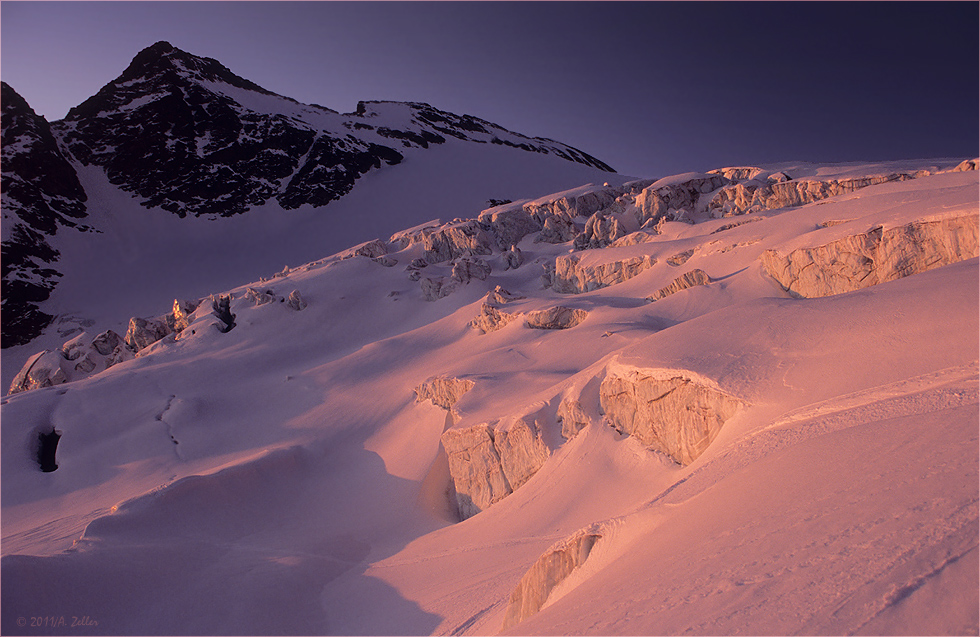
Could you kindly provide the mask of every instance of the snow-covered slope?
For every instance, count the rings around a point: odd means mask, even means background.
[[[421,226],[280,272],[217,289],[187,317],[184,304],[169,319],[182,327],[103,371],[76,367],[97,349],[81,341],[53,359],[70,381],[7,396],[2,411],[2,632],[31,634],[18,619],[88,617],[91,624],[62,630],[74,634],[496,634],[845,633],[960,634],[978,631],[978,187],[977,172],[952,160],[898,165],[780,166],[578,188],[498,206],[470,219]],[[900,276],[857,279],[849,291],[808,299],[780,285],[770,264],[801,249],[838,254],[825,268],[845,261]],[[786,179],[825,184],[795,189],[812,200],[779,207]],[[50,472],[39,468],[40,434],[60,433]],[[711,205],[721,191],[741,185],[752,196],[726,208]],[[151,320],[172,310],[169,292],[152,310],[131,313]],[[856,237],[874,250],[857,254],[838,249]],[[228,297],[234,328],[215,310]],[[877,175],[858,190],[839,183]],[[40,366],[22,379],[44,385]],[[433,209],[431,216],[449,220],[458,211]]]
[[[50,126],[10,86],[3,85],[4,194],[3,348],[28,343],[44,332],[64,334],[93,320],[128,320],[109,309],[118,298],[139,309],[141,292],[156,293],[161,278],[190,295],[260,276],[269,268],[300,264],[360,242],[444,215],[472,216],[493,199],[516,199],[614,177],[608,164],[555,140],[524,136],[473,116],[445,112],[424,103],[364,102],[347,115],[277,95],[235,74],[215,60],[191,55],[163,41],[141,51],[119,77]],[[18,368],[24,356],[5,351]]]

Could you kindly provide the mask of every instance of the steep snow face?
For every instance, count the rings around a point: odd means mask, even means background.
[[[572,634],[976,632],[977,545],[978,263],[972,258],[854,291],[812,299],[798,299],[774,282],[761,263],[762,254],[826,245],[864,232],[979,215],[975,170],[882,183],[810,204],[717,220],[698,208],[689,219],[638,228],[634,193],[625,184],[581,186],[575,196],[625,187],[604,209],[564,217],[579,236],[592,215],[633,226],[620,244],[577,251],[574,237],[554,244],[532,230],[517,242],[525,262],[513,268],[492,224],[476,219],[491,252],[429,263],[423,236],[467,223],[411,222],[399,234],[374,233],[306,263],[196,293],[159,293],[154,306],[124,315],[185,324],[179,339],[168,335],[143,347],[138,356],[71,382],[5,396],[2,407],[2,632],[17,632],[16,619],[69,600],[98,623],[99,633],[487,634],[496,632]],[[642,257],[653,264],[628,279],[570,296],[542,286],[541,269],[570,254],[584,267]],[[862,167],[758,167],[823,180],[916,169],[909,165]],[[561,307],[588,313],[569,329],[529,329],[522,318]],[[455,266],[470,279],[436,301],[425,300],[420,279],[451,278]],[[709,280],[648,303],[648,296],[695,270]],[[470,324],[487,307],[514,318],[487,331]],[[39,466],[39,436],[60,435],[46,467]],[[450,160],[465,141],[449,139],[431,152]],[[468,214],[426,204],[424,220]],[[356,189],[337,206],[372,203]],[[328,233],[293,238],[309,251]],[[757,178],[755,171],[731,171],[730,179]],[[364,177],[393,185],[382,170]],[[247,251],[237,234],[224,240]],[[115,327],[96,322],[88,334]]]

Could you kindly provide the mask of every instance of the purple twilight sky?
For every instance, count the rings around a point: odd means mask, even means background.
[[[792,160],[833,161],[972,156],[978,155],[978,2],[877,3],[437,2],[18,2],[0,2],[0,76],[48,120],[56,120],[119,74],[138,51],[162,39],[196,55],[215,58],[238,74],[282,95],[351,112],[359,100],[423,100],[441,109],[478,116],[524,134],[557,139],[591,153],[627,175],[652,176],[731,165]]]

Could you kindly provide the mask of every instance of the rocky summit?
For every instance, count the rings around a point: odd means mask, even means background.
[[[373,168],[400,163],[405,148],[424,148],[445,142],[447,136],[482,143],[508,144],[530,151],[557,154],[569,160],[613,170],[589,155],[550,140],[530,139],[471,116],[459,116],[419,103],[360,102],[355,113],[343,114],[318,105],[306,105],[276,94],[238,76],[213,59],[196,57],[162,41],[140,52],[121,75],[52,126],[68,150],[81,164],[101,166],[113,184],[139,195],[145,207],[158,206],[180,215],[235,215],[275,198],[287,210],[304,205],[323,206],[347,194],[360,176]]]
[[[60,228],[68,232],[92,230],[82,222],[91,211],[102,209],[104,190],[88,192],[79,179],[80,172],[95,169],[144,208],[159,208],[181,217],[229,218],[268,203],[287,210],[322,207],[350,193],[358,179],[373,169],[400,164],[408,153],[445,144],[449,138],[549,155],[611,173],[612,168],[590,155],[556,141],[524,136],[475,117],[446,112],[423,103],[360,102],[353,113],[342,114],[323,106],[303,104],[267,90],[239,76],[214,59],[195,56],[161,41],[139,52],[122,74],[69,112],[64,120],[49,123],[10,87],[3,83],[3,348],[32,341],[54,318],[39,308],[59,281],[59,252],[50,240]]]

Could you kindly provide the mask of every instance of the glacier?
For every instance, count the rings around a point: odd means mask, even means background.
[[[155,286],[153,303],[131,299],[124,287],[87,326],[25,354],[26,378],[42,368],[76,371],[2,398],[2,604],[0,630],[17,635],[17,618],[54,613],[92,618],[77,634],[374,634],[975,633],[978,625],[978,306],[978,186],[975,160],[952,159],[901,162],[740,166],[640,181],[613,174],[486,208],[487,196],[422,207],[426,215],[285,267],[269,258],[260,274],[205,288]],[[419,173],[394,193],[353,190],[336,208],[376,210],[411,200]],[[172,244],[174,259],[224,260],[216,251]],[[57,434],[52,471],[39,467],[39,436]]]

